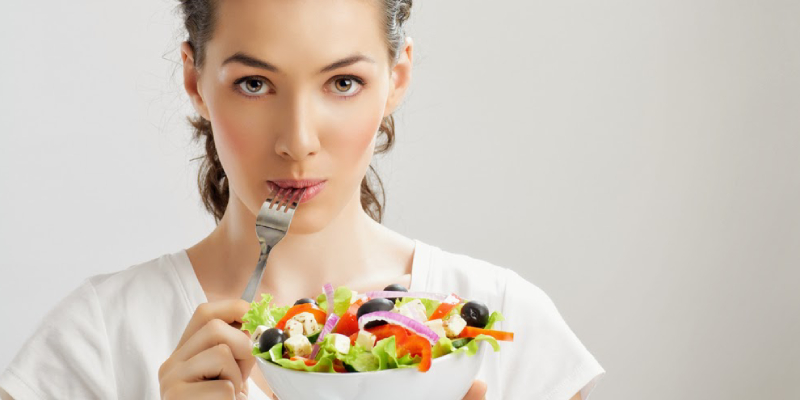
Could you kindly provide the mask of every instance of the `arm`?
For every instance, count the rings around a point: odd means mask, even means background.
[[[569,400],[582,400],[582,397],[580,392],[579,392],[574,395],[576,396],[574,396]]]

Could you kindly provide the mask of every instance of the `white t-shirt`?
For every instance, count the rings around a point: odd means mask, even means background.
[[[117,272],[90,277],[55,306],[45,317],[0,377],[0,386],[16,399],[160,399],[158,369],[174,350],[196,307],[207,300],[185,250],[181,250]],[[463,255],[450,253],[417,240],[413,258],[410,291],[453,292],[464,298],[484,301],[491,310],[500,310],[507,319],[494,328],[515,332],[514,342],[502,342],[500,352],[487,352],[478,377],[488,384],[487,399],[520,399],[567,400],[580,390],[585,400],[605,371],[569,328],[548,296],[540,289],[511,270]],[[250,400],[269,400],[253,381],[249,379]]]

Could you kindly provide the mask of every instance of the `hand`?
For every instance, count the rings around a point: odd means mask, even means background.
[[[188,324],[174,352],[159,368],[159,378],[161,398],[165,400],[180,399],[202,399],[239,398],[239,393],[248,393],[247,380],[255,362],[248,334],[237,327],[242,323],[241,319],[249,308],[249,303],[239,298],[211,303],[202,303],[196,310]]]
[[[486,383],[480,380],[475,380],[467,393],[463,399],[464,400],[484,400],[487,389]]]

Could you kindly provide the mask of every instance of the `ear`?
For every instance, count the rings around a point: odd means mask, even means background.
[[[208,110],[202,96],[202,92],[199,85],[199,81],[200,75],[194,64],[194,56],[192,48],[186,40],[181,45],[181,57],[183,65],[184,81],[184,86],[186,91],[190,98],[195,109],[201,116],[207,120],[210,120]]]
[[[400,56],[396,64],[392,67],[391,76],[391,86],[384,113],[384,117],[392,114],[399,105],[404,96],[411,81],[413,57],[413,41],[411,37],[405,37],[404,46],[401,51]]]

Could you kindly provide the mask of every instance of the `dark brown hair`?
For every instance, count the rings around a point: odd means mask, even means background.
[[[200,115],[187,118],[194,130],[193,137],[194,141],[205,140],[205,153],[198,173],[198,186],[204,206],[213,216],[217,224],[221,220],[229,200],[229,187],[227,178],[217,154],[210,122]],[[193,51],[195,68],[201,70],[204,62],[206,45],[213,35],[216,19],[216,10],[220,0],[179,0],[188,37],[187,41]],[[403,48],[405,36],[404,23],[409,18],[412,0],[372,0],[378,2],[382,8],[382,23],[386,40],[390,65],[396,63]],[[361,183],[360,194],[361,206],[368,215],[378,222],[382,221],[385,204],[385,193],[382,181],[371,164]],[[375,146],[375,155],[389,151],[394,144],[395,130],[394,117],[390,115],[382,120],[378,133],[384,135],[385,140]],[[370,173],[374,176],[377,191],[372,187],[373,183]]]

